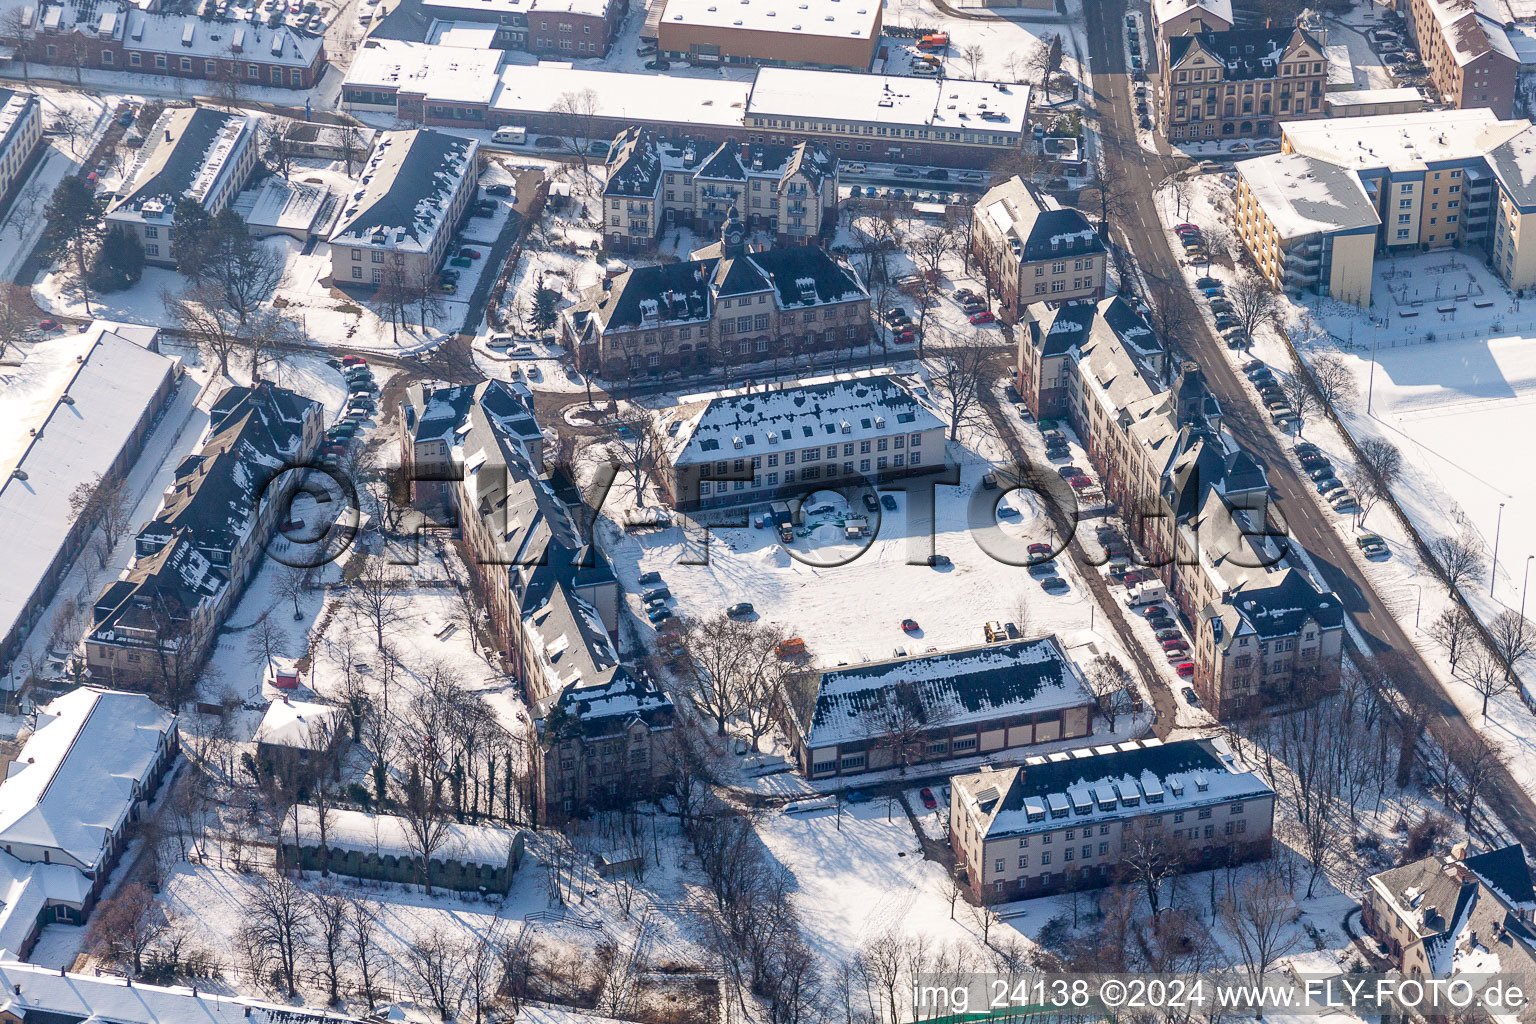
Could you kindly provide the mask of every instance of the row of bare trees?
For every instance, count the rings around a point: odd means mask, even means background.
[[[792,704],[815,692],[814,673],[801,661],[779,657],[779,644],[789,636],[781,627],[766,622],[737,620],[722,613],[711,618],[686,621],[678,639],[687,655],[688,669],[677,681],[696,709],[714,723],[717,735],[725,736],[727,725],[740,717],[746,727],[755,750],[773,726],[774,717],[787,698]]]

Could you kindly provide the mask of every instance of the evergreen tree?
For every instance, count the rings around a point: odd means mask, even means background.
[[[137,236],[120,226],[113,226],[105,235],[101,245],[96,253],[90,271],[91,285],[98,292],[120,291],[136,284],[142,275],[144,260],[144,249]]]
[[[190,199],[184,199],[177,203],[175,214],[176,224],[171,243],[171,256],[176,265],[177,272],[195,283],[204,280],[211,262],[210,256],[214,247],[213,222],[202,204]]]
[[[81,293],[87,315],[92,315],[90,304],[90,264],[100,236],[93,191],[82,177],[71,175],[63,178],[53,192],[45,212],[47,251],[50,258],[59,261],[61,271],[67,273]]]
[[[558,318],[559,293],[552,289],[539,285],[529,299],[528,319],[536,331],[548,330],[554,326]]]
[[[1061,70],[1063,62],[1063,45],[1061,35],[1057,34],[1052,37],[1048,53],[1048,67],[1050,72],[1054,74]]]

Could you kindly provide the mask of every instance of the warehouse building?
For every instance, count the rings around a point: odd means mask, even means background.
[[[722,5],[715,0],[665,0],[665,9],[657,25],[659,51],[666,57],[696,64],[742,65],[747,64],[867,71],[873,62],[882,34],[882,3],[878,0],[740,0]]]

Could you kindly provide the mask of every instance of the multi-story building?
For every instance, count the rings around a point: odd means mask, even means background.
[[[1077,209],[1062,209],[1016,175],[991,187],[972,208],[970,246],[990,289],[998,293],[1004,318],[1016,320],[1032,302],[1064,302],[1104,297],[1108,259],[1106,247],[1085,216]]]
[[[1163,346],[1142,317],[1117,297],[1095,305],[1078,304],[1031,310],[1034,320],[1020,333],[1019,390],[1036,417],[1068,420],[1102,479],[1106,497],[1120,507],[1135,539],[1195,638],[1193,683],[1214,714],[1226,717],[1267,702],[1303,700],[1336,685],[1342,665],[1343,604],[1290,565],[1284,537],[1270,520],[1265,470],[1223,428],[1221,410],[1197,367],[1185,363],[1169,386],[1162,383],[1169,373]]]
[[[1282,154],[1238,163],[1237,231],[1270,281],[1278,286],[1319,291],[1368,307],[1375,254],[1407,253],[1449,246],[1484,250],[1492,267],[1512,290],[1536,286],[1536,246],[1527,219],[1536,213],[1535,133],[1527,120],[1499,120],[1489,109],[1425,111],[1386,116],[1285,123],[1282,127]]]
[[[1238,235],[1253,256],[1258,270],[1276,290],[1313,292],[1364,307],[1369,304],[1374,249],[1382,219],[1356,173],[1323,160],[1299,154],[1280,154],[1239,162],[1233,221]]]
[[[471,45],[502,51],[523,51],[560,60],[606,57],[629,8],[628,0],[404,0],[381,18],[371,34],[371,38],[426,43],[469,36],[466,30],[484,26]]]
[[[802,140],[819,141],[841,158],[950,166],[987,166],[1007,155],[1020,152],[1029,136],[1030,87],[1022,84],[763,67],[756,74],[746,106],[744,121],[749,142],[785,145]]]
[[[1234,24],[1231,0],[1154,0],[1152,7],[1152,30],[1158,54],[1166,61],[1167,40],[1178,36],[1229,31]]]
[[[1262,137],[1276,134],[1279,121],[1324,117],[1328,67],[1322,44],[1304,29],[1293,27],[1278,29],[1233,30],[1177,36],[1167,39],[1159,111],[1162,131],[1172,141]]]
[[[143,245],[146,263],[173,267],[177,206],[188,201],[199,204],[210,215],[217,214],[232,202],[260,162],[254,120],[248,116],[232,115],[204,106],[167,108],[150,129],[118,197],[107,210],[107,224],[129,230]]]
[[[419,500],[437,500],[419,482],[430,475],[444,483],[467,549],[475,589],[487,610],[496,649],[508,674],[519,683],[532,710],[540,741],[533,749],[532,789],[538,815],[559,817],[655,794],[672,773],[673,703],[647,674],[622,663],[616,648],[621,604],[618,582],[603,553],[583,542],[581,531],[590,514],[574,488],[542,473],[542,436],[533,417],[532,394],[520,385],[491,381],[477,386],[411,389],[401,407],[402,439]]]
[[[0,873],[23,884],[6,888],[7,898],[0,910],[0,931],[53,920],[81,925],[128,847],[131,835],[180,749],[177,718],[144,695],[86,686],[60,696],[40,708],[36,729],[18,754],[0,788]],[[72,894],[57,876],[67,871],[79,886]],[[35,873],[16,870],[22,865],[49,865]],[[21,921],[8,920],[19,903],[23,908]]]
[[[1408,36],[1414,42],[1443,101],[1457,108],[1489,108],[1500,118],[1512,117],[1521,62],[1506,27],[1507,12],[1500,8],[1496,18],[1490,6],[1471,0],[1406,0]]]
[[[679,226],[707,235],[717,234],[731,209],[742,212],[748,231],[773,231],[780,246],[805,244],[835,222],[838,198],[837,162],[823,146],[802,142],[792,146],[742,145],[731,139],[719,144],[688,138],[659,138],[647,128],[632,128],[620,134],[609,148],[603,210],[605,245],[621,252],[650,247],[661,233]]]
[[[363,185],[349,196],[329,240],[332,282],[372,288],[391,280],[408,288],[433,288],[455,229],[477,191],[476,141],[428,129],[381,133],[362,173]]]
[[[498,85],[498,74],[507,57],[503,49],[480,49],[369,37],[357,51],[342,84],[341,105],[349,111],[393,114],[401,120],[426,125],[477,127],[483,124]]]
[[[806,778],[825,778],[990,754],[1012,757],[1031,747],[1091,736],[1095,699],[1054,635],[833,669],[821,673],[813,702],[798,707],[793,696],[781,694],[779,719],[788,736],[798,768]]]
[[[1169,741],[1150,740],[1076,749],[1063,754],[1030,757],[1021,765],[953,777],[950,807],[951,843],[973,897],[980,903],[995,903],[1099,887],[1119,878],[1124,862],[1159,863],[1172,873],[1265,859],[1271,851],[1275,792],[1254,773],[1243,769],[1222,738]]]
[[[804,4],[785,0],[751,0],[721,5],[712,0],[666,0],[665,9],[656,25],[658,50],[666,57],[696,64],[757,64],[779,66],[826,68],[868,72],[882,38],[882,4],[876,0],[813,0]]]
[[[288,497],[298,485],[300,473],[290,471],[305,465],[317,449],[324,432],[321,405],[264,380],[253,387],[226,388],[210,409],[210,424],[199,449],[178,464],[157,513],[136,535],[134,564],[98,596],[86,640],[87,664],[94,678],[116,685],[159,686],[193,677],[223,620],[259,565],[280,518],[288,514]]]
[[[791,246],[748,252],[744,226],[733,208],[722,226],[722,243],[695,252],[692,259],[676,263],[631,268],[588,289],[579,301],[561,313],[562,342],[576,352],[578,368],[616,379],[629,375],[675,371],[696,375],[722,365],[742,365],[866,343],[871,335],[868,292],[850,264],[813,245]]]
[[[1463,841],[1447,856],[1431,856],[1372,875],[1361,903],[1363,925],[1388,951],[1403,976],[1419,982],[1456,976],[1473,977],[1492,971],[1525,979],[1536,978],[1536,893],[1523,849],[1518,843],[1470,857]]]
[[[657,467],[657,484],[673,506],[685,510],[759,502],[778,495],[801,495],[822,487],[878,481],[937,471],[945,466],[945,423],[913,393],[911,381],[879,371],[847,374],[686,397],[656,415],[658,432],[665,440]]]
[[[0,88],[0,211],[7,207],[14,188],[19,184],[21,171],[28,166],[42,139],[42,122],[41,107],[36,97],[30,93]]]
[[[214,21],[189,14],[161,13],[156,5],[138,5],[117,0],[95,3],[53,2],[7,5],[20,13],[20,26],[15,43],[24,48],[30,61],[51,66],[125,72],[229,83],[230,88],[248,87],[307,89],[317,84],[326,67],[323,36],[302,33],[281,23],[275,26],[259,20]]]
[[[10,671],[31,630],[41,618],[74,560],[83,550],[97,524],[91,516],[75,516],[70,497],[79,486],[116,486],[126,480],[158,418],[173,398],[182,375],[179,361],[157,353],[156,328],[95,322],[80,334],[55,339],[26,353],[11,386],[24,403],[0,425],[0,531],[8,537],[5,586],[0,588],[0,672],[12,690],[25,682],[26,671]]]

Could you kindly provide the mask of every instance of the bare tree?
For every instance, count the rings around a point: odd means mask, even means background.
[[[1449,660],[1451,671],[1455,673],[1458,662],[1476,640],[1477,634],[1476,625],[1467,609],[1459,603],[1453,603],[1443,610],[1439,616],[1427,627],[1426,631],[1431,638],[1444,649]]]
[[[983,346],[979,335],[973,335],[970,346],[948,348],[930,377],[930,383],[940,404],[950,419],[949,440],[955,440],[962,425],[968,425],[981,413],[986,394],[998,376],[993,351]]]
[[[980,66],[984,59],[985,52],[981,44],[973,42],[962,47],[959,52],[959,57],[966,65],[973,80],[978,78]]]
[[[24,5],[17,5],[0,12],[0,40],[10,44],[13,48],[16,60],[19,61],[23,74],[24,84],[30,85],[30,48],[33,31],[30,24],[32,15]]]
[[[371,1011],[377,1002],[379,977],[386,970],[387,960],[379,946],[380,926],[375,912],[369,904],[358,898],[349,898],[347,902],[347,928],[346,937],[350,963],[359,984],[359,993]]]
[[[939,226],[929,226],[911,233],[906,240],[905,250],[916,268],[919,278],[917,301],[917,352],[919,361],[924,358],[924,346],[932,309],[937,305],[937,296],[943,273],[943,263],[955,253],[961,244],[960,235],[948,224]]]
[[[1113,732],[1118,715],[1129,713],[1131,706],[1131,691],[1133,684],[1130,675],[1116,656],[1106,653],[1094,658],[1088,665],[1085,673],[1090,692],[1094,695],[1098,711],[1105,719],[1107,728]]]
[[[274,115],[266,118],[262,123],[261,137],[265,160],[275,173],[287,180],[291,175],[294,161],[298,154],[295,135],[296,122],[289,118]]]
[[[1111,218],[1128,217],[1133,207],[1134,184],[1116,164],[1101,158],[1097,167],[1095,190],[1098,194],[1101,218],[1101,229],[1106,230]]]
[[[241,338],[238,317],[224,305],[216,287],[210,283],[193,284],[179,295],[168,292],[162,293],[162,302],[168,313],[182,330],[201,350],[218,360],[220,376],[228,376],[230,358],[239,346]]]
[[[503,964],[502,953],[504,942],[496,933],[473,935],[464,941],[459,956],[462,969],[464,999],[473,1015],[473,1024],[485,1024],[500,1002],[499,995]]]
[[[1236,943],[1250,978],[1257,984],[1278,959],[1294,949],[1299,941],[1299,933],[1294,923],[1298,912],[1288,887],[1278,871],[1267,866],[1245,880],[1234,895],[1221,905],[1222,919]]]
[[[628,406],[624,412],[610,420],[616,433],[606,449],[631,475],[636,505],[644,505],[644,488],[662,450],[662,438],[658,433],[653,419],[645,409],[638,406]]]
[[[684,629],[677,635],[689,661],[689,674],[680,684],[697,708],[715,722],[717,735],[724,736],[726,722],[739,712],[745,699],[745,692],[741,678],[747,635],[747,625],[721,614],[709,619],[684,621]]]
[[[166,908],[156,901],[153,894],[142,884],[131,881],[125,883],[114,895],[102,901],[92,913],[86,940],[92,951],[108,963],[122,965],[136,976],[142,973],[145,953],[171,929],[171,922]]]
[[[1486,721],[1490,699],[1511,691],[1515,684],[1505,670],[1497,656],[1481,647],[1473,648],[1468,658],[1465,677],[1469,684],[1482,698],[1481,715]]]
[[[341,986],[348,955],[348,921],[349,905],[343,893],[332,884],[318,886],[307,894],[313,928],[306,936],[306,947],[314,973],[324,984],[327,994],[327,1005],[336,1006],[341,1000]]]
[[[2,283],[0,287],[0,358],[4,357],[7,350],[21,342],[33,325],[33,306],[26,290],[12,283]],[[24,222],[30,218],[12,215],[12,224]]]
[[[931,730],[942,730],[952,716],[946,704],[930,700],[921,683],[902,680],[881,693],[879,705],[867,709],[862,717],[862,723],[874,745],[888,754],[890,762],[904,775],[909,767],[924,760],[926,752],[926,737]]]
[[[369,564],[351,585],[347,593],[347,605],[355,620],[372,631],[377,652],[384,653],[387,638],[403,618],[401,580],[398,574],[377,560],[370,560]]]
[[[1227,301],[1231,304],[1233,313],[1248,336],[1253,337],[1262,326],[1278,326],[1283,316],[1284,306],[1267,282],[1256,274],[1246,273],[1231,281],[1226,290]]]
[[[580,161],[584,182],[589,175],[589,155],[587,149],[588,144],[596,139],[598,124],[599,101],[596,93],[589,88],[576,92],[567,92],[560,95],[551,107],[551,111],[558,119],[560,126],[559,138],[567,152]]]
[[[266,670],[270,671],[276,658],[285,656],[289,641],[288,634],[271,618],[270,613],[264,613],[247,634],[246,649],[252,663],[264,665]]]
[[[1319,395],[1329,407],[1344,412],[1352,405],[1358,396],[1358,387],[1355,377],[1342,356],[1334,352],[1323,352],[1311,357],[1309,368],[1314,385]]]
[[[1361,507],[1360,520],[1363,524],[1373,505],[1391,498],[1391,489],[1400,477],[1402,461],[1400,450],[1389,441],[1372,437],[1359,444],[1359,469],[1353,481]]]
[[[1532,637],[1528,621],[1516,612],[1505,610],[1498,613],[1486,626],[1494,652],[1503,663],[1506,678],[1513,681],[1518,663],[1532,652]]]
[[[1142,885],[1151,913],[1155,916],[1162,907],[1164,884],[1182,871],[1186,854],[1185,846],[1161,829],[1140,830],[1126,841],[1120,864],[1120,871],[1126,878]]]
[[[1463,586],[1480,583],[1485,577],[1486,571],[1482,543],[1471,531],[1464,530],[1457,534],[1438,537],[1429,543],[1429,552],[1448,588],[1448,592],[1453,595]]]
[[[261,973],[280,979],[288,996],[296,995],[299,966],[309,933],[311,908],[307,894],[294,882],[280,872],[259,879],[244,904],[244,926],[242,938],[253,961],[266,969]]]
[[[302,619],[300,601],[311,588],[313,573],[310,568],[303,566],[284,566],[278,574],[274,590],[277,598],[290,600],[294,610],[293,616],[296,621]]]
[[[442,1020],[447,1021],[454,1017],[462,1003],[464,993],[461,987],[463,950],[458,943],[435,927],[417,936],[405,949],[406,963],[417,985],[423,1002],[434,1008]]]
[[[1305,366],[1299,364],[1293,371],[1280,377],[1279,385],[1286,400],[1300,421],[1304,421],[1317,406],[1318,396]]]
[[[1461,778],[1461,786],[1449,788],[1447,803],[1461,813],[1464,830],[1469,832],[1477,804],[1494,780],[1507,771],[1509,760],[1506,754],[1479,736],[1466,734],[1455,734],[1445,746],[1446,756]]]
[[[84,521],[100,530],[104,543],[98,554],[100,564],[104,568],[111,551],[125,535],[132,524],[133,500],[122,480],[105,482],[99,474],[92,481],[79,483],[68,498],[72,521]]]
[[[451,827],[435,788],[425,777],[419,765],[413,762],[411,778],[406,787],[405,798],[401,805],[401,814],[405,827],[406,837],[416,864],[419,882],[429,896],[432,892],[431,866],[436,854],[451,836]]]

